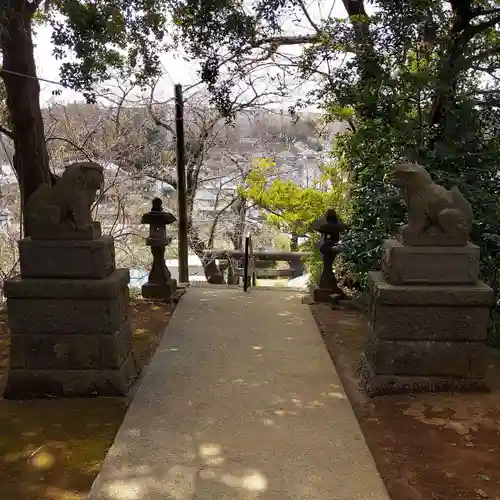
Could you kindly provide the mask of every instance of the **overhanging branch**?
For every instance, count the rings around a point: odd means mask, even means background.
[[[465,59],[465,67],[469,67],[472,63],[483,60],[489,57],[500,54],[500,47],[494,47],[494,48],[484,51],[481,52],[469,58]]]
[[[257,40],[253,45],[252,43],[252,48],[260,47],[267,44],[272,45],[278,46],[291,45],[298,45],[310,43],[317,43],[320,39],[320,34],[311,34],[312,35],[280,36],[268,37]]]
[[[495,26],[500,23],[500,15],[499,17],[498,15],[487,21],[482,22],[476,25],[471,25],[471,27],[467,30],[469,33],[471,38],[477,34],[478,34],[486,30]]]

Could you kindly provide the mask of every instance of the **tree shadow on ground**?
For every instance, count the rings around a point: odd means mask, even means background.
[[[125,414],[128,402],[126,398],[64,399],[48,398],[39,400],[15,401],[0,400],[0,493],[0,497],[10,500],[84,500],[114,439]],[[140,368],[147,366],[161,338],[172,312],[171,305],[137,300],[130,303],[134,351]],[[9,336],[6,311],[0,312],[0,394],[2,394],[7,377],[9,358]]]
[[[488,394],[435,393],[431,394],[385,396],[368,401],[356,392],[359,385],[359,360],[368,329],[366,318],[359,312],[339,309],[333,311],[329,305],[315,304],[311,309],[325,342],[344,384],[354,388],[348,395],[375,461],[393,500],[476,500],[480,498],[500,499],[500,469],[498,465],[500,446],[500,352],[489,348],[490,368],[486,380],[492,391]]]
[[[3,498],[34,500],[66,500],[81,499],[88,490],[99,469],[101,462],[112,443],[126,410],[126,401],[116,398],[88,400],[74,400],[0,401],[0,426],[2,430],[0,437],[0,489]]]

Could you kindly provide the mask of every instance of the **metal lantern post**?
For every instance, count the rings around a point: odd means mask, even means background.
[[[161,199],[155,198],[152,202],[152,206],[151,211],[142,215],[141,224],[148,224],[150,228],[149,236],[146,240],[146,245],[150,247],[153,258],[153,264],[148,278],[148,282],[142,286],[142,294],[144,298],[151,298],[168,300],[175,294],[177,287],[176,279],[172,279],[171,274],[165,263],[165,252],[166,248],[171,242],[172,238],[168,237],[166,233],[166,226],[175,222],[176,218],[173,214],[163,211]]]

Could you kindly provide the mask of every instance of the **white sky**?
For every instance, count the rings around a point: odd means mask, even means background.
[[[198,81],[197,66],[193,63],[186,62],[182,57],[177,57],[173,54],[167,53],[162,56],[161,60],[165,70],[165,75],[156,87],[155,99],[160,100],[170,99],[173,95],[173,88],[175,83],[180,83],[187,86]],[[61,63],[52,56],[53,48],[51,41],[51,28],[47,26],[38,27],[35,37],[35,57],[37,65],[38,77],[55,82],[60,80],[59,71]],[[42,106],[46,106],[51,101],[64,102],[79,101],[84,98],[81,94],[41,80],[41,92],[40,101]],[[346,15],[341,0],[308,0],[308,12],[315,21],[329,16],[342,17]],[[288,33],[310,32],[311,28],[306,25],[298,26],[290,18],[290,22],[285,22]],[[297,94],[289,100],[282,102],[280,107],[286,107],[299,95]],[[286,47],[288,53],[301,50],[297,47]],[[62,91],[61,96],[53,96],[52,92],[57,89]]]
[[[196,66],[183,60],[182,58],[176,57],[172,54],[164,54],[161,59],[166,70],[165,75],[158,87],[159,98],[167,98],[173,95],[173,88],[175,83],[180,83],[186,85],[197,81]],[[53,55],[53,45],[51,42],[51,28],[48,26],[38,27],[35,37],[35,58],[37,66],[38,77],[55,82],[60,82],[60,77],[59,73],[61,62],[55,59]],[[46,105],[52,100],[65,102],[84,99],[82,94],[44,81],[40,82],[41,90],[40,101],[42,106]],[[52,96],[53,90],[62,90],[61,96]]]

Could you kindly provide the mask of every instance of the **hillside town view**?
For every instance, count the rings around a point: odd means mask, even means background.
[[[275,162],[274,178],[292,182],[303,188],[313,187],[321,174],[320,167],[328,162],[334,135],[342,129],[342,124],[331,124],[322,130],[320,114],[305,113],[293,120],[285,110],[248,109],[236,116],[234,123],[224,123],[211,108],[200,105],[198,96],[193,96],[194,104],[191,116],[189,99],[186,103],[186,136],[189,147],[201,148],[193,161],[197,162],[198,178],[191,194],[193,198],[192,215],[194,227],[205,245],[204,249],[241,249],[243,234],[251,230],[257,247],[264,249],[290,249],[291,235],[267,224],[260,208],[254,205],[245,210],[242,224],[233,202],[238,196],[238,188],[244,185],[244,178],[259,159],[270,159]],[[104,167],[105,185],[96,209],[104,231],[115,238],[118,264],[132,268],[132,286],[140,286],[147,278],[149,251],[144,244],[148,229],[140,224],[141,215],[149,210],[154,197],[162,197],[166,208],[176,214],[177,202],[175,183],[175,136],[173,128],[155,125],[156,113],[161,113],[164,120],[172,122],[173,108],[151,110],[146,107],[98,107],[85,104],[71,103],[44,110],[45,125],[51,134],[49,145],[53,163],[53,173],[60,176],[71,162],[93,159]],[[18,271],[17,241],[20,225],[20,201],[17,177],[12,165],[12,151],[7,146],[0,155],[2,161],[0,179],[2,194],[0,200],[1,266],[3,279]],[[194,280],[206,280],[200,255],[190,248],[190,274]],[[168,265],[174,277],[178,278],[176,226],[169,228],[174,239],[168,249]],[[307,285],[307,276],[291,285]],[[197,142],[206,129],[207,137]],[[201,124],[195,118],[201,115]]]

